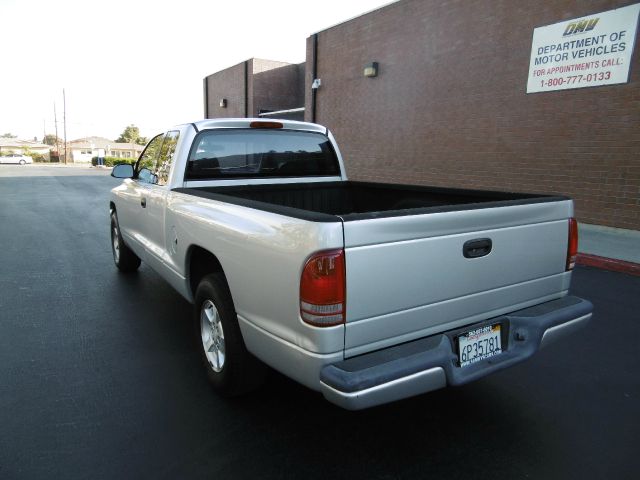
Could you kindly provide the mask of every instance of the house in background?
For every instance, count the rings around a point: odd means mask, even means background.
[[[144,148],[144,146],[133,143],[126,143],[112,142],[110,145],[110,150],[107,150],[107,156],[118,158],[129,159],[136,159],[140,154]]]
[[[100,150],[104,151],[107,157],[113,157],[125,159],[136,159],[142,151],[144,146],[132,143],[118,143],[103,137],[92,136],[74,140],[68,143],[68,147],[71,161],[75,163],[90,163],[92,158],[98,155]]]
[[[42,155],[45,161],[50,161],[50,154],[51,146],[34,141],[19,140],[15,138],[0,138],[0,155],[7,155],[13,153],[30,155],[33,154]]]

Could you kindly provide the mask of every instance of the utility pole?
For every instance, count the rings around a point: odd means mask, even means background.
[[[65,90],[63,87],[63,111],[64,133],[64,138],[65,162],[65,166],[67,163],[67,142],[66,121],[66,101]]]
[[[58,133],[58,125],[57,120],[56,105],[54,101],[54,122],[55,126],[56,146],[56,152],[58,156],[58,163],[59,161],[60,153],[60,149]]]

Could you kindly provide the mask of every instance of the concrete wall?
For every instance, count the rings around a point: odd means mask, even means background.
[[[318,33],[318,76],[323,82],[317,94],[316,121],[332,129],[345,156],[348,173],[351,179],[564,194],[574,197],[579,221],[640,230],[640,54],[636,45],[629,84],[543,93],[525,94],[533,28],[633,4],[623,0],[547,0],[538,3],[527,0],[405,0]],[[307,40],[306,119],[311,120],[312,36]],[[373,61],[380,62],[379,77],[364,78],[363,67]]]

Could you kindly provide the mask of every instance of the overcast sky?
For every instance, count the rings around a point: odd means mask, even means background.
[[[178,1],[140,0],[0,0],[0,134],[10,132],[24,139],[42,138],[45,126],[47,133],[54,133],[54,101],[57,107],[59,136],[62,137],[63,86],[66,90],[67,134],[68,140],[92,135],[116,138],[129,123],[139,126],[142,134],[148,136],[168,126],[203,118],[202,79],[207,75],[254,57],[297,63],[305,61],[305,40],[310,34],[389,3],[391,0],[286,0],[256,1],[182,0]]]

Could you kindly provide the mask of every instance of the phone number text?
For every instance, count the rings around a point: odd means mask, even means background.
[[[593,82],[610,80],[611,76],[611,72],[609,71],[595,73],[574,75],[561,77],[557,77],[544,80],[541,80],[541,87],[547,87],[569,85]]]

